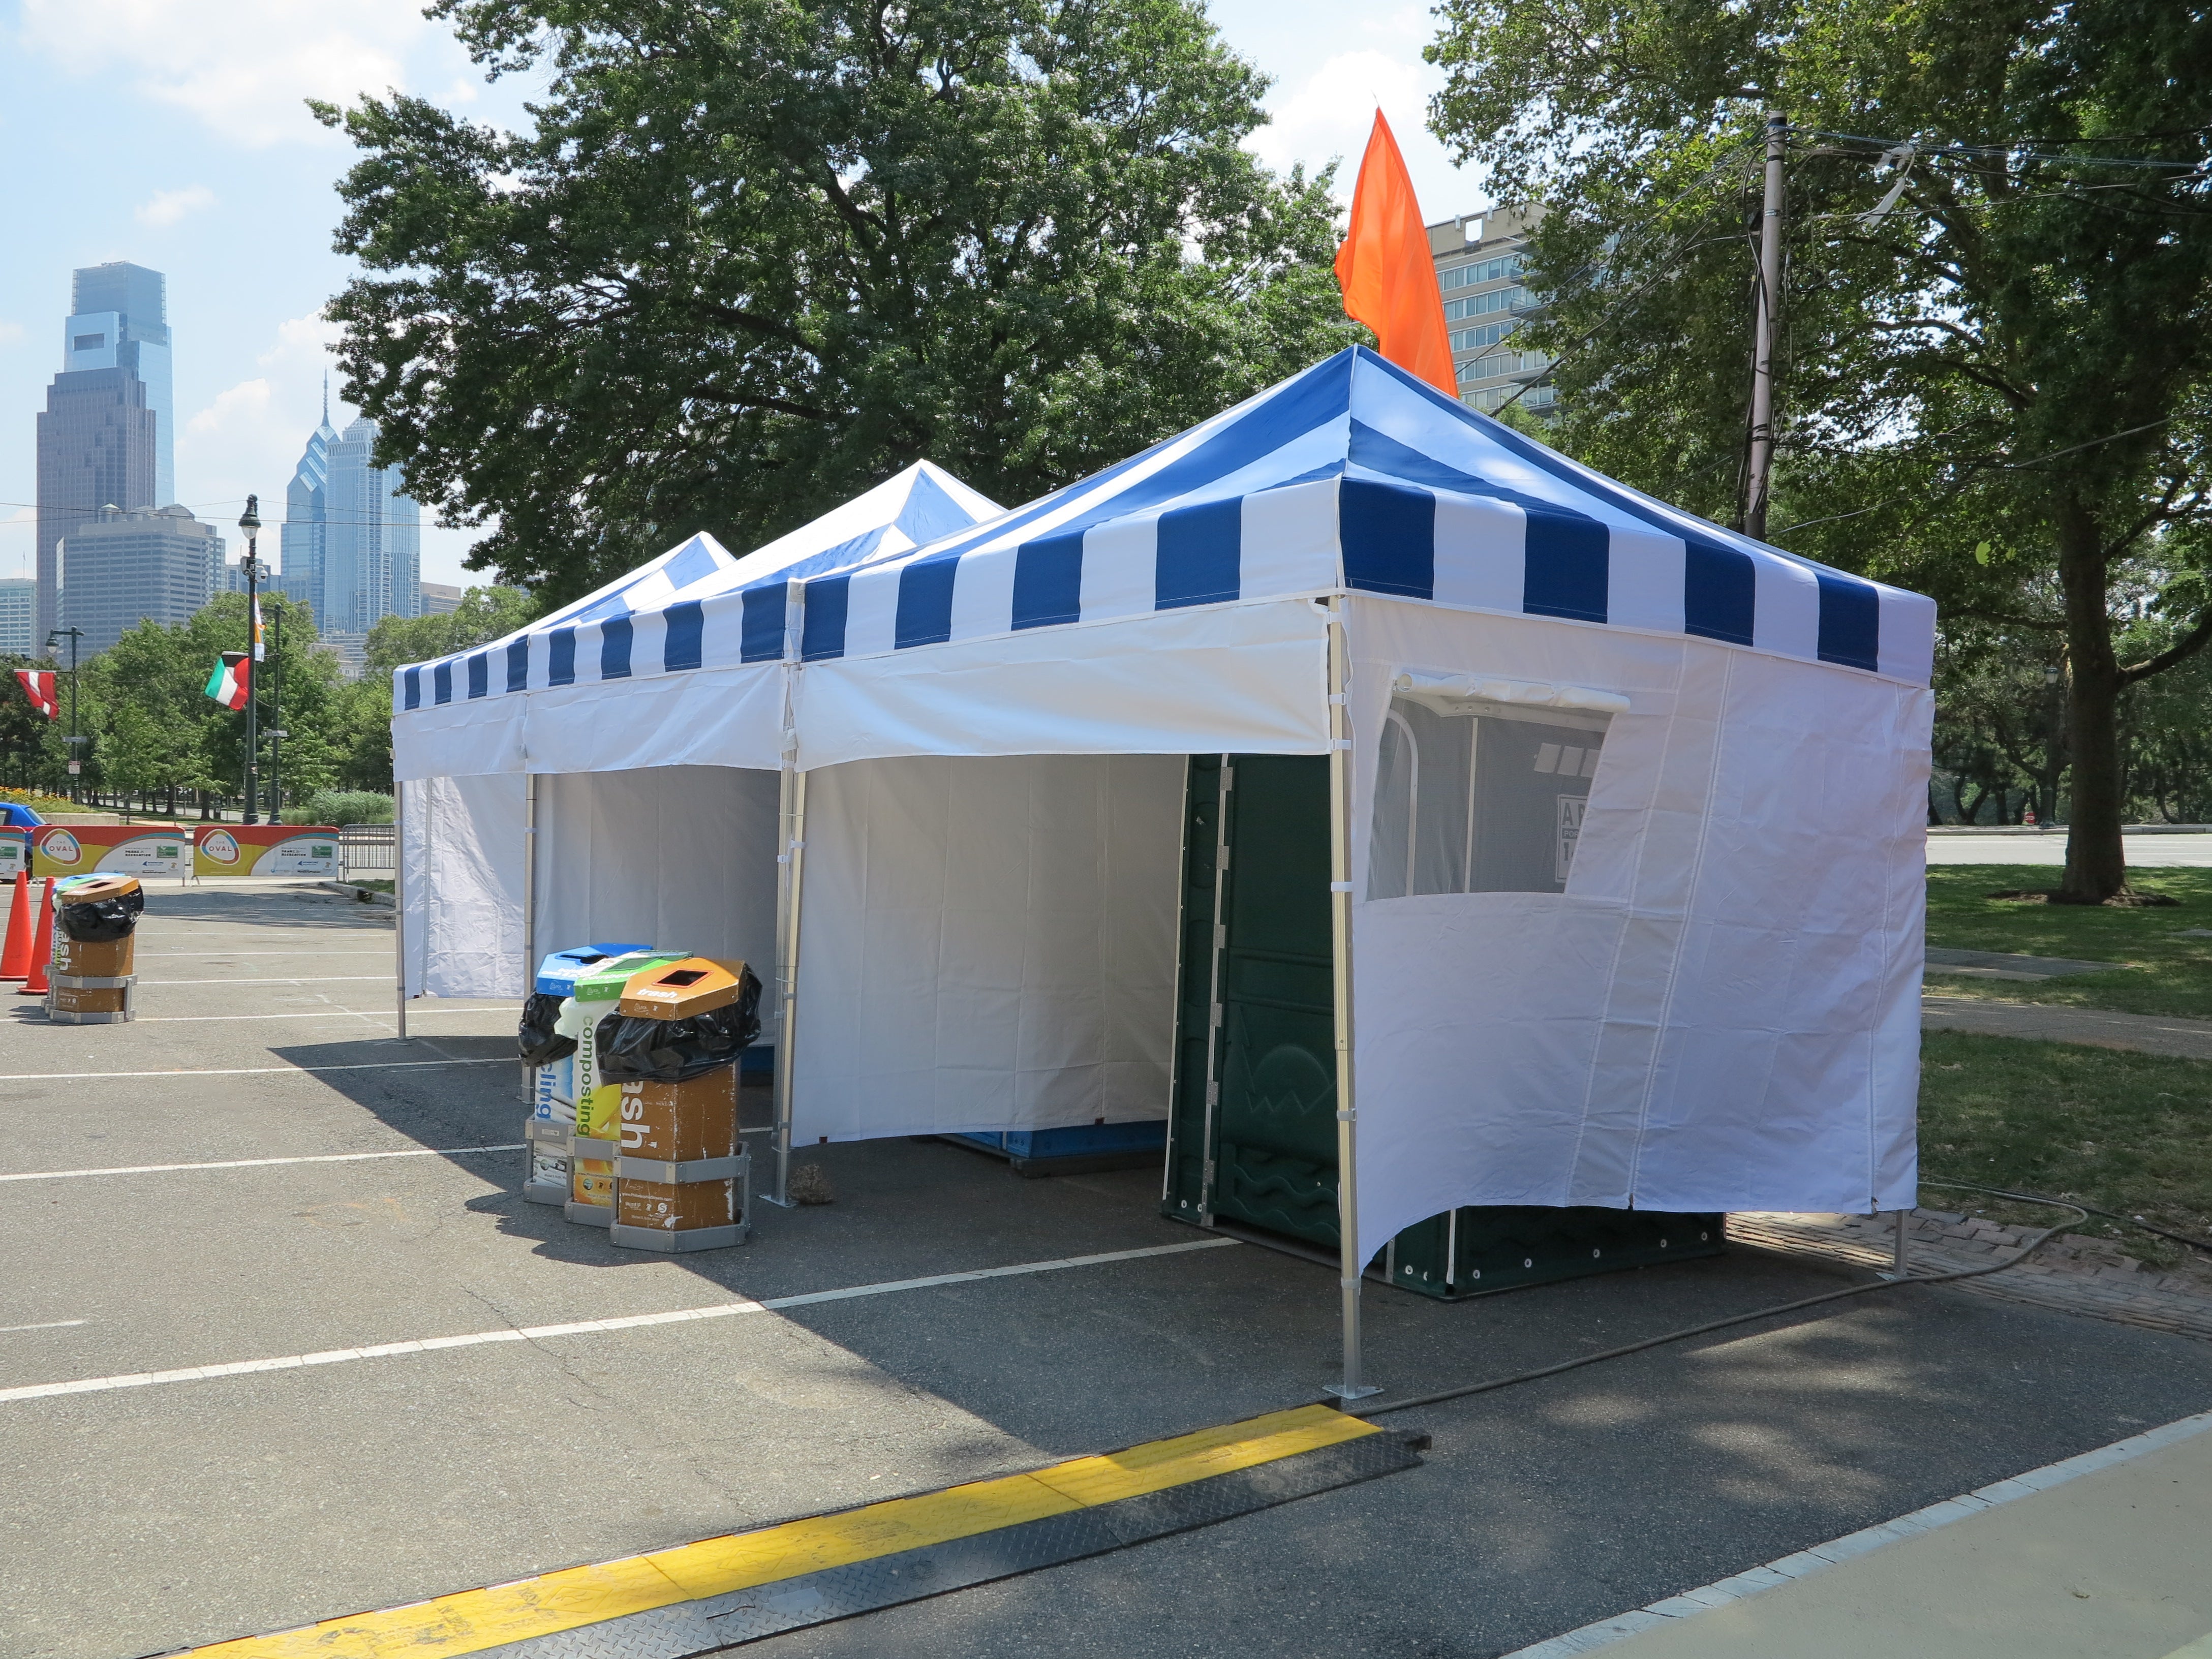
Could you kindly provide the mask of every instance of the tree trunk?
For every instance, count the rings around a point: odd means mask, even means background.
[[[2050,896],[2057,902],[2094,905],[2128,891],[2122,834],[2124,801],[2118,723],[2120,676],[2108,614],[2107,570],[2098,523],[2077,500],[2063,500],[2054,517],[2066,627],[2069,678],[2067,727],[2072,785],[2065,870],[2061,887]]]

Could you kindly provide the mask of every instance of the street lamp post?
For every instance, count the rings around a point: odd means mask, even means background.
[[[246,715],[244,824],[258,823],[258,701],[259,672],[258,630],[254,623],[258,604],[258,577],[257,540],[261,524],[258,513],[258,496],[250,494],[238,526],[247,544],[241,563],[247,580],[247,612],[248,648],[246,656],[248,695],[245,709]]]
[[[73,626],[50,630],[46,639],[46,647],[49,653],[54,651],[58,639],[66,637],[70,641],[70,734],[67,739],[72,799],[78,799],[79,784],[75,781],[82,775],[78,748],[84,740],[79,734],[77,695],[78,672],[78,650],[83,631]]]

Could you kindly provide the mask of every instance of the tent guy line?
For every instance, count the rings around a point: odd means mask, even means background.
[[[211,1161],[0,1174],[0,1183],[19,1182],[251,1168],[409,1158],[449,1157],[523,1151],[524,1142],[507,1145],[466,1146],[447,1148],[416,1148],[336,1154],[307,1155],[245,1160]]]
[[[221,1364],[0,1389],[0,1404],[227,1377],[494,1344],[528,1342],[563,1336],[603,1334],[767,1312],[864,1297],[1190,1253],[1235,1245],[1233,1238],[1211,1237],[1191,1242],[1018,1264],[757,1300],[745,1299],[659,1313],[501,1329]]]

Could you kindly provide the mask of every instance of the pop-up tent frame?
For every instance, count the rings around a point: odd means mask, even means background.
[[[915,757],[1324,753],[1328,758],[1346,1391],[1359,1391],[1357,1286],[1363,1265],[1402,1226],[1460,1205],[1543,1202],[1663,1209],[1898,1207],[1911,1202],[1931,603],[1742,538],[1626,489],[1436,393],[1368,351],[1352,350],[1074,488],[910,550],[741,589],[747,649],[784,667],[781,706],[719,728],[719,764],[774,765],[786,781],[778,952],[786,1011],[779,1141],[785,1152],[810,1112],[810,1025],[793,1028],[807,973],[806,779]],[[1563,891],[1374,891],[1370,882],[1379,743],[1401,689],[1477,708],[1601,711],[1607,726]],[[444,732],[474,724],[465,700],[430,705],[416,689],[434,665],[403,671],[397,731],[402,776],[451,775]],[[705,758],[696,732],[623,720],[630,765]],[[550,770],[532,743],[518,764]]]

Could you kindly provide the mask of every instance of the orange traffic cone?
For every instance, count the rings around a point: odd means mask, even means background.
[[[32,950],[32,920],[27,871],[18,871],[3,946],[0,946],[0,981],[21,981],[27,976]]]
[[[47,971],[52,957],[52,935],[53,929],[53,899],[55,879],[48,877],[45,884],[40,910],[33,942],[33,955],[26,983],[18,991],[19,995],[46,996],[50,989]]]

